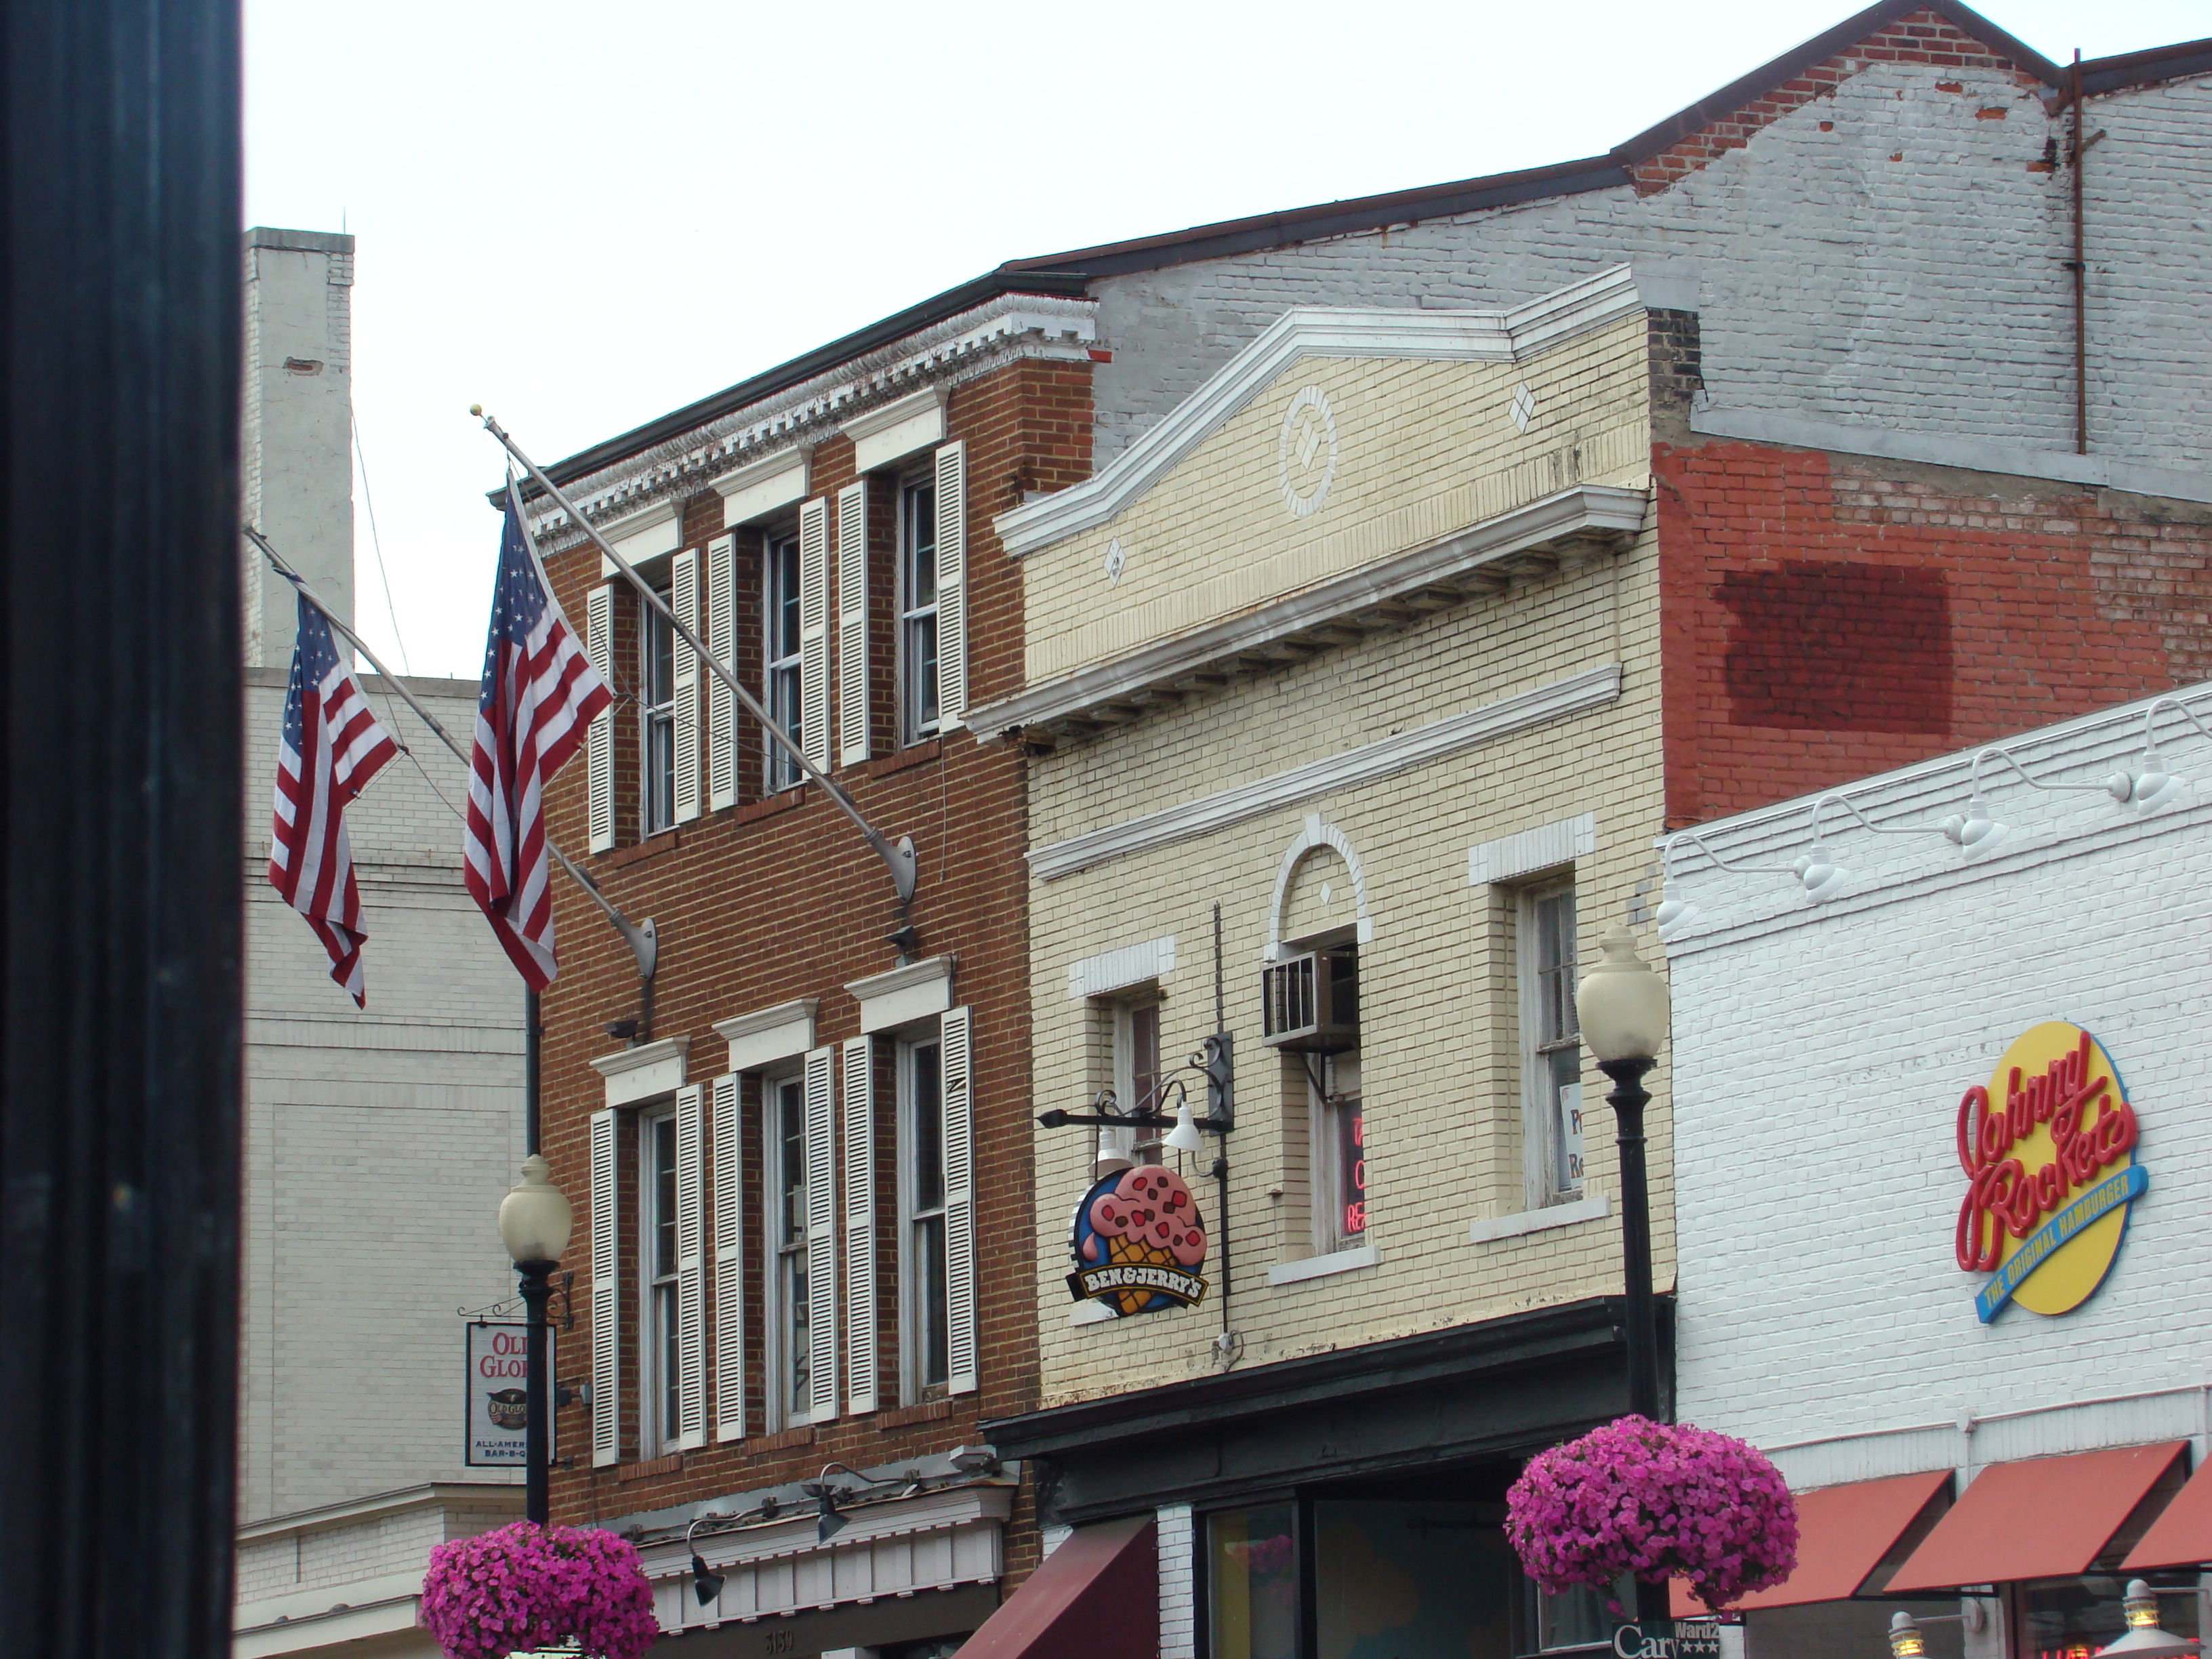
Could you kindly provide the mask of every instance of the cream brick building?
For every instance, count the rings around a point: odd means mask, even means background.
[[[1510,1652],[1536,1613],[1495,1523],[1513,1455],[1623,1409],[1620,1243],[1608,1114],[1600,1105],[1577,1145],[1575,1114],[1604,1084],[1544,1009],[1603,929],[1642,917],[1662,817],[1656,539],[1650,502],[1656,348],[1666,328],[1624,268],[1508,312],[1292,310],[1093,481],[1003,516],[999,531],[1024,566],[1029,623],[1026,687],[972,723],[1030,749],[1034,1084],[1038,1108],[1083,1112],[1103,1089],[1141,1103],[1216,1028],[1216,984],[1236,1060],[1234,1132],[1180,1159],[1210,1235],[1200,1304],[1127,1316],[1070,1296],[1070,1213],[1093,1181],[1094,1133],[1079,1125],[1036,1130],[1041,1411],[993,1427],[1000,1451],[1049,1459],[1045,1518],[1063,1527],[1152,1510],[1158,1525],[1163,1654],[1193,1651],[1193,1582],[1212,1554],[1213,1659],[1271,1653],[1259,1559],[1280,1528],[1330,1593],[1320,1618],[1486,1628]],[[1356,1048],[1322,1057],[1269,1045],[1262,1014],[1262,970],[1319,948],[1357,962]],[[1666,1117],[1654,1114],[1658,1282],[1672,1282]],[[1350,1473],[1364,1484],[1296,1510],[1280,1494]],[[1369,1555],[1396,1560],[1397,1578],[1363,1573]]]

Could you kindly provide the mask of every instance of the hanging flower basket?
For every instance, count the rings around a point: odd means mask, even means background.
[[[1607,1586],[1626,1574],[1654,1583],[1684,1578],[1708,1607],[1723,1610],[1747,1594],[1783,1583],[1795,1568],[1799,1530],[1794,1502],[1780,1474],[1765,1455],[1744,1441],[1686,1425],[1665,1425],[1630,1415],[1537,1455],[1509,1492],[1507,1531],[1528,1576],[1552,1595],[1574,1585]]]
[[[431,1552],[418,1618],[450,1659],[500,1659],[517,1650],[568,1646],[593,1659],[641,1659],[659,1634],[650,1587],[632,1544],[605,1530],[538,1526],[525,1522],[441,1545]]]

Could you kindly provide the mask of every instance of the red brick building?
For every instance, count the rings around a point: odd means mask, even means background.
[[[978,1419],[1026,1404],[1031,1388],[1022,759],[962,729],[965,708],[1017,683],[1021,669],[1020,592],[990,517],[1087,474],[1093,308],[1050,283],[986,282],[555,469],[582,509],[890,838],[912,837],[920,870],[910,914],[901,915],[888,870],[823,791],[765,733],[556,510],[535,525],[563,605],[582,623],[617,700],[552,805],[556,838],[592,850],[589,860],[624,911],[656,925],[659,960],[648,989],[634,961],[574,894],[560,912],[562,974],[544,994],[544,1143],[559,1182],[588,1199],[590,1263],[576,1261],[579,1320],[560,1370],[570,1386],[590,1383],[562,1415],[555,1503],[564,1522],[617,1522],[644,1545],[671,1631],[714,1625],[774,1652],[848,1647],[924,1653],[973,1629],[1035,1556],[1036,1533],[1018,1474],[976,1448]],[[723,1583],[702,1602],[689,1560],[695,1548]]]

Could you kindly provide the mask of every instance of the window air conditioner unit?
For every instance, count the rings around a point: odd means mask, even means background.
[[[1284,1049],[1316,1054],[1337,1054],[1359,1047],[1357,947],[1345,946],[1305,953],[1263,968],[1262,988],[1265,1042]]]

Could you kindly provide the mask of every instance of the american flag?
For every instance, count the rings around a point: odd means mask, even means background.
[[[543,810],[542,787],[582,742],[590,722],[611,704],[612,694],[591,664],[545,586],[527,542],[510,482],[475,732],[465,844],[466,884],[530,989],[543,989],[557,974],[547,841]]]
[[[297,631],[289,679],[276,787],[269,879],[287,902],[305,917],[331,956],[331,976],[365,1007],[361,908],[343,811],[398,751],[394,742],[374,714],[353,674],[340,657],[328,620],[302,596],[298,601]]]

